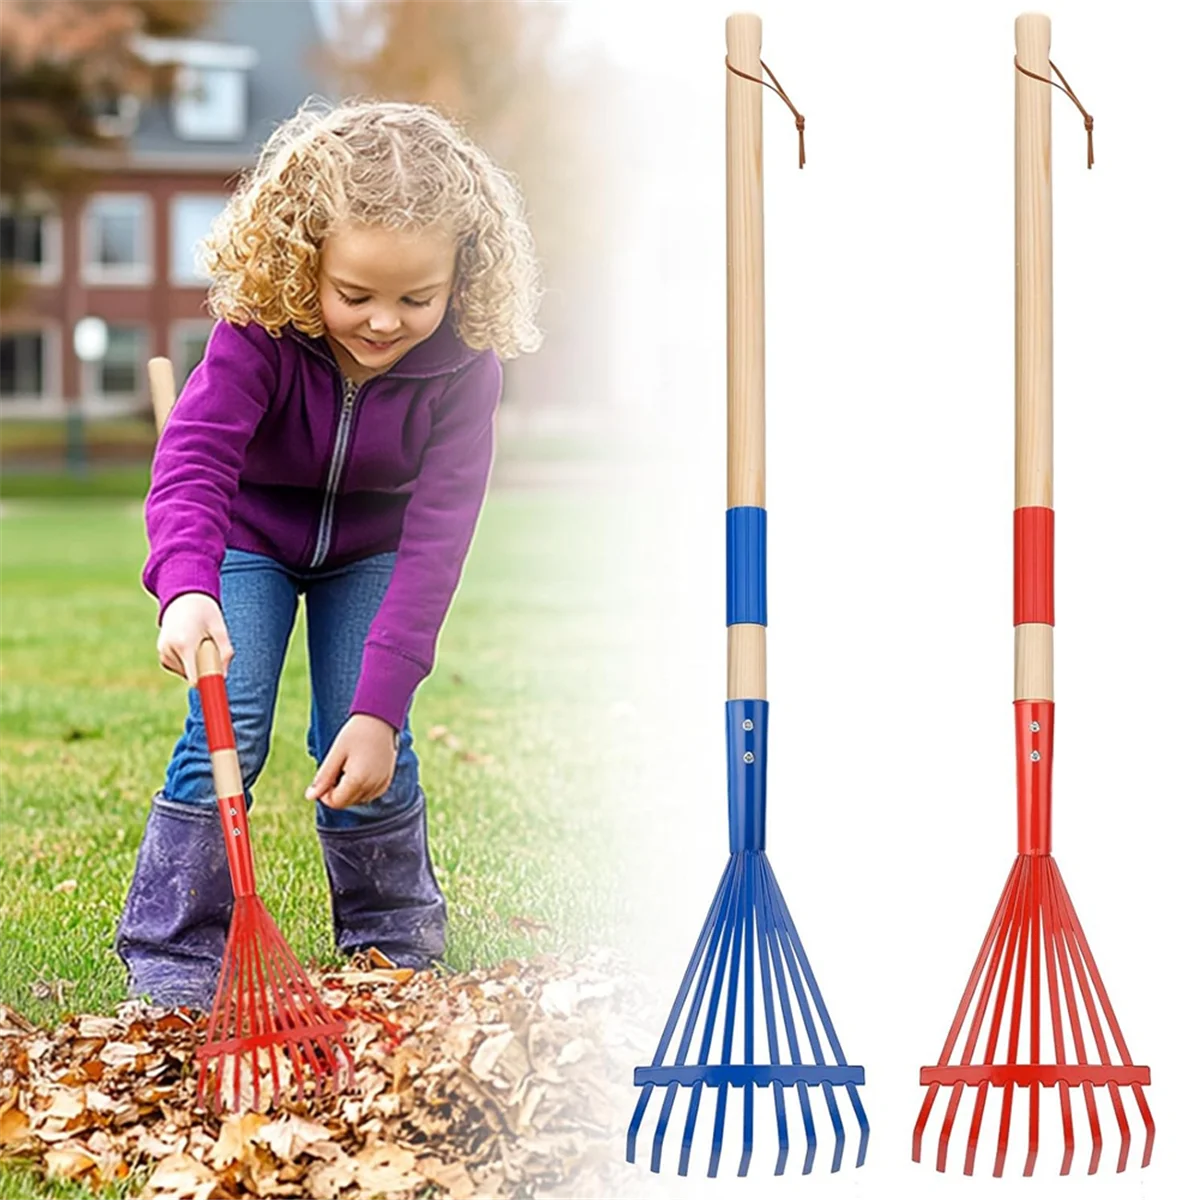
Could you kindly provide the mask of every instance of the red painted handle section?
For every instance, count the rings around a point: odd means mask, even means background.
[[[1048,507],[1026,506],[1014,511],[1014,626],[1029,623],[1054,624],[1054,510]]]
[[[235,898],[255,895],[256,887],[244,794],[240,791],[234,797],[217,797],[217,804],[222,826]],[[219,674],[200,674],[198,686],[210,755],[219,751],[237,750],[224,677]]]
[[[1042,700],[1015,701],[1017,760],[1018,811],[1018,853],[1024,855],[1047,855],[1051,853],[1051,795],[1054,721],[1054,703]]]

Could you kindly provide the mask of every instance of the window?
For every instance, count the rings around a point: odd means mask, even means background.
[[[206,278],[200,271],[196,261],[198,244],[208,233],[214,220],[224,207],[227,199],[224,195],[177,195],[171,201],[171,282],[187,286],[206,283]]]
[[[146,356],[144,331],[141,327],[110,324],[108,328],[108,347],[104,358],[98,362],[85,365],[85,388],[90,396],[103,398],[128,398],[140,395],[142,391],[143,371]]]
[[[0,334],[0,400],[40,397],[44,394],[46,379],[47,339],[42,330],[32,330]]]
[[[58,215],[45,211],[24,209],[17,212],[6,205],[0,208],[0,265],[17,270],[22,277],[35,282],[56,282],[60,276],[61,252],[61,230]]]
[[[130,137],[136,130],[140,111],[140,102],[137,96],[120,92],[114,85],[105,85],[98,93],[91,106],[95,130],[100,135],[105,137],[122,138]]]
[[[177,374],[177,386],[181,389],[184,382],[202,359],[204,355],[212,328],[212,322],[205,320],[175,322],[171,331],[171,359]]]
[[[145,284],[151,281],[151,214],[149,197],[138,194],[111,193],[91,197],[83,213],[83,249],[82,274],[85,282],[96,284]]]
[[[187,140],[234,141],[241,139],[246,132],[247,81],[245,71],[233,67],[181,66],[177,71],[174,104],[174,122],[176,135]]]

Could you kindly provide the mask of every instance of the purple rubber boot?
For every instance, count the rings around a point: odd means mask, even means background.
[[[117,929],[116,948],[128,971],[128,992],[131,997],[149,996],[154,1003],[166,1006],[187,1005],[204,1011],[210,1008],[218,980],[233,903],[232,887],[219,817],[215,807],[175,803],[156,793],[136,861],[133,879]]]
[[[336,944],[347,955],[375,947],[399,966],[425,970],[443,953],[445,944],[446,905],[432,869],[427,842],[424,795],[407,811],[380,821],[349,828],[320,828],[319,833],[330,886]]]

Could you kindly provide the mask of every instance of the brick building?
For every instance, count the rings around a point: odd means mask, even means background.
[[[173,96],[143,105],[125,96],[98,118],[99,129],[120,140],[112,151],[88,150],[85,162],[98,172],[96,188],[80,198],[41,198],[34,211],[17,212],[0,196],[0,257],[27,280],[20,308],[5,313],[0,338],[0,417],[56,417],[76,398],[90,418],[148,409],[144,364],[151,355],[171,356],[180,382],[201,356],[212,323],[204,311],[205,280],[195,272],[194,249],[227,198],[237,174],[252,163],[272,128],[311,94],[329,94],[318,68],[322,33],[320,0],[224,0],[214,5],[208,24],[187,39],[141,39],[136,49],[148,61],[176,65]],[[102,317],[110,329],[107,356],[97,364],[82,364],[73,353],[72,330],[82,316]]]

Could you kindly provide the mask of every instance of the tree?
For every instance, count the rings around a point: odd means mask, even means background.
[[[616,88],[612,71],[604,60],[575,52],[569,60],[561,47],[565,11],[562,5],[488,0],[372,0],[359,9],[344,12],[330,66],[343,92],[433,104],[459,123],[502,167],[516,174],[527,202],[547,288],[540,321],[548,336],[544,350],[515,373],[527,394],[556,391],[558,400],[596,400],[604,395],[609,310],[608,247],[615,234],[612,216],[620,190]],[[575,377],[570,387],[562,385],[567,371]]]
[[[192,31],[208,14],[207,0],[4,0],[0,4],[0,191],[17,207],[33,193],[59,194],[88,188],[89,173],[71,160],[70,148],[101,143],[110,147],[115,139],[98,135],[94,118],[105,103],[128,93],[141,97],[169,85],[169,76],[151,70],[137,58],[131,47],[132,35],[177,36]],[[0,308],[9,307],[20,295],[12,277],[0,276]]]

